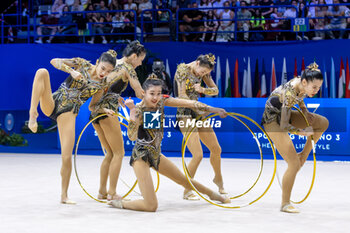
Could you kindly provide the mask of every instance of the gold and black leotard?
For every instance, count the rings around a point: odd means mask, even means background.
[[[184,63],[182,63],[177,66],[177,69],[175,74],[175,78],[176,82],[181,86],[186,88],[185,89],[186,96],[181,95],[181,93],[178,93],[178,98],[184,98],[192,100],[198,100],[199,94],[194,88],[195,83],[196,84],[201,84],[203,78],[208,78],[212,79],[210,74],[206,75],[209,77],[203,77],[195,76],[191,71],[191,69],[189,65]],[[181,119],[184,117],[190,117],[200,119],[204,116],[191,109],[187,108],[178,108],[177,111],[177,119]],[[213,87],[211,88],[205,88],[205,94],[212,95],[217,95],[218,91],[217,87]],[[179,89],[180,87],[176,88]]]
[[[291,111],[292,107],[297,104],[300,106],[304,106],[304,99],[306,95],[299,97],[297,93],[292,84],[293,79],[286,83],[280,86],[273,91],[266,102],[264,111],[262,119],[262,124],[268,124],[274,121],[276,121],[279,125],[281,121],[281,114],[284,107],[286,111]],[[296,133],[300,130],[290,124],[286,124],[285,130],[292,133]],[[290,118],[285,120],[290,123]]]
[[[150,166],[158,170],[158,166],[160,161],[161,151],[161,142],[163,138],[163,132],[164,110],[164,103],[168,96],[164,95],[160,101],[159,101],[155,110],[152,110],[152,112],[160,112],[160,128],[156,128],[150,129],[144,128],[143,121],[143,116],[145,111],[151,111],[146,108],[143,101],[136,105],[136,117],[139,124],[138,124],[133,121],[129,121],[128,132],[128,136],[132,141],[136,140],[135,146],[134,146],[130,160],[130,164],[132,167],[133,162],[139,159],[141,159],[149,163]]]
[[[51,119],[56,120],[59,115],[63,113],[72,111],[77,114],[82,104],[86,102],[89,98],[101,89],[105,87],[106,83],[105,79],[99,82],[92,80],[88,71],[92,68],[92,64],[84,59],[80,58],[73,58],[73,60],[77,66],[76,70],[82,74],[82,78],[78,80],[75,79],[74,80],[70,74],[66,79],[60,86],[57,91],[53,92],[53,98],[55,103],[55,107],[50,117]]]
[[[110,75],[116,75],[112,79],[108,84],[108,88],[107,90],[95,106],[95,110],[90,114],[90,120],[94,118],[98,115],[102,113],[104,108],[113,110],[114,112],[118,112],[119,105],[118,100],[122,93],[126,88],[128,84],[128,78],[120,74],[120,71],[125,70],[129,74],[131,78],[138,80],[138,78],[135,69],[128,63],[123,62],[118,64],[117,64],[115,68]],[[108,116],[102,116],[94,121],[97,125],[100,121]]]

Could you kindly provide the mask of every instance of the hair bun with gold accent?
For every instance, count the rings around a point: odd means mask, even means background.
[[[157,75],[153,73],[151,74],[146,78],[149,79],[158,79]]]
[[[319,72],[321,71],[317,68],[319,67],[316,62],[314,62],[308,66],[306,67],[310,70],[315,71],[319,71]]]
[[[215,63],[215,55],[214,55],[210,53],[208,54],[205,55],[205,56],[209,62],[213,65],[215,65],[216,61]]]
[[[117,54],[117,52],[115,50],[111,49],[106,52],[109,54],[114,58],[116,58]]]

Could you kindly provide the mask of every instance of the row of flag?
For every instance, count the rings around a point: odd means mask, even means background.
[[[262,62],[261,72],[259,72],[259,63],[257,58],[255,65],[254,81],[252,84],[252,77],[250,57],[243,59],[243,66],[244,64],[243,73],[242,86],[240,89],[239,69],[238,58],[235,61],[233,76],[233,80],[231,79],[231,75],[229,61],[230,60],[226,59],[226,66],[224,83],[222,83],[221,77],[223,77],[221,70],[220,58],[218,56],[215,70],[216,84],[219,90],[219,97],[267,97],[277,86],[276,68],[274,58],[272,58],[271,73],[269,89],[269,93],[267,87],[267,83],[264,58]],[[328,78],[325,61],[321,67],[319,67],[324,76],[324,80],[322,88],[319,93],[319,97],[328,98],[350,98],[350,75],[348,58],[345,66],[342,58],[341,57],[338,84],[338,88],[336,88],[336,78],[334,62],[333,58],[331,58],[331,64],[330,81]],[[283,59],[282,74],[279,84],[283,84],[288,81],[286,63],[286,58]],[[293,77],[298,76],[297,61],[295,58],[295,63]],[[302,60],[301,75],[305,69],[304,57]],[[336,93],[336,89],[338,89],[338,93]]]

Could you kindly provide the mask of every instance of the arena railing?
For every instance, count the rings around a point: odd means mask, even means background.
[[[137,23],[136,16],[136,12],[133,10],[108,10],[106,11],[81,11],[63,12],[66,14],[78,14],[82,15],[83,18],[86,19],[88,14],[98,13],[102,14],[106,13],[128,12],[132,12],[134,14],[133,21],[127,22],[123,22],[121,23],[127,24],[129,23],[134,25],[134,32],[124,33],[110,33],[112,32],[94,33],[93,26],[94,25],[111,25],[115,23],[113,22],[102,22],[104,23],[96,22],[86,22],[87,26],[88,27],[84,30],[87,30],[87,34],[79,35],[77,23],[63,24],[43,24],[37,25],[37,19],[38,15],[34,15],[34,39],[35,39],[39,37],[47,37],[52,35],[38,35],[37,32],[37,27],[44,26],[72,26],[72,25],[76,26],[77,30],[77,32],[73,34],[55,34],[51,36],[56,37],[62,37],[71,36],[82,37],[85,44],[86,40],[86,37],[104,36],[123,35],[133,35],[133,36],[135,40],[137,35],[136,30]],[[54,12],[56,13],[52,13],[49,15],[61,14],[56,12]],[[44,15],[48,15],[50,14],[41,14],[41,16]]]
[[[219,34],[222,33],[234,33],[234,39],[236,42],[238,38],[237,34],[246,32],[251,33],[266,33],[270,32],[277,33],[292,33],[296,35],[300,34],[304,37],[305,33],[309,32],[322,31],[335,31],[350,30],[348,29],[309,29],[309,19],[329,19],[329,17],[298,17],[300,14],[299,10],[296,6],[290,5],[273,5],[271,6],[255,6],[235,7],[205,8],[186,8],[180,9],[176,14],[176,36],[177,42],[179,39],[179,35],[186,34],[192,34],[215,33]],[[185,21],[179,18],[179,14],[181,11],[200,10],[216,10],[218,9],[229,9],[234,11],[235,15],[232,21],[234,22],[234,30],[230,31],[219,31],[221,30],[214,31],[210,31],[202,32],[198,31],[186,32],[179,32],[179,24]],[[257,9],[270,8],[292,8],[292,7],[296,9],[296,18],[292,17],[292,18],[255,18],[237,19],[237,12],[243,8],[250,9],[259,8]],[[290,20],[290,29],[286,30],[281,29],[265,30],[250,30],[246,31],[242,30],[238,30],[236,22],[243,21],[260,21],[264,20],[270,24],[271,24],[271,21],[283,21]],[[347,4],[336,4],[306,5],[305,7],[307,8],[327,6],[350,6],[348,2]],[[338,18],[350,18],[350,10],[346,15]],[[220,19],[216,19],[213,21],[222,22],[227,21],[231,21],[230,19],[224,20]],[[204,22],[210,20],[199,20],[195,22]],[[305,8],[304,8],[301,15],[304,15]]]
[[[107,24],[112,25],[114,22],[96,23],[89,22],[87,27],[88,34],[79,35],[78,30],[73,34],[55,34],[54,37],[58,37],[62,36],[66,37],[71,36],[82,37],[85,43],[85,37],[105,35],[105,36],[124,35],[133,35],[134,39],[139,38],[142,42],[144,35],[152,34],[156,35],[157,32],[146,32],[144,30],[144,26],[148,23],[153,23],[152,26],[157,25],[157,23],[170,23],[169,30],[171,35],[172,15],[170,9],[151,9],[149,10],[145,10],[141,12],[141,33],[137,34],[136,27],[138,24],[136,11],[130,10],[98,11],[88,11],[66,12],[68,14],[81,14],[85,19],[87,14],[94,13],[111,13],[132,11],[134,15],[133,20],[134,21],[128,22],[134,25],[134,32],[124,33],[110,33],[106,32],[102,33],[92,33],[92,25],[101,24]],[[233,10],[235,14],[234,19],[234,31],[213,31],[201,32],[197,31],[189,32],[179,32],[179,23],[183,22],[183,20],[178,18],[181,11],[196,10],[205,10],[226,9],[225,7],[215,8],[193,8],[179,9],[176,13],[175,27],[176,39],[178,42],[179,35],[186,33],[192,34],[213,33],[233,33],[235,42],[238,40],[238,33],[243,33],[247,32],[252,33],[258,32],[263,33],[275,32],[276,33],[281,33],[285,32],[303,35],[308,32],[314,32],[321,31],[319,32],[336,31],[346,31],[349,29],[323,29],[307,28],[307,30],[293,31],[293,27],[287,30],[276,29],[272,30],[250,30],[246,31],[242,30],[238,31],[236,22],[243,21],[262,20],[261,18],[251,19],[253,18],[243,19],[237,19],[237,12],[243,8],[249,9],[254,8],[264,9],[262,8],[289,8],[293,7],[296,8],[296,15],[299,15],[298,9],[294,6],[288,5],[273,5],[271,6],[257,6],[235,7],[229,7],[228,9]],[[77,23],[48,25],[38,25],[37,22],[38,14],[34,15],[34,19],[30,20],[29,15],[23,16],[27,18],[27,23],[19,25],[6,23],[6,17],[22,17],[22,15],[14,14],[1,14],[1,43],[5,43],[5,39],[19,38],[23,39],[24,38],[27,43],[32,43],[36,38],[40,37],[37,33],[37,26],[67,26],[69,25],[77,27]],[[170,15],[168,21],[161,21],[149,22],[144,20],[144,13],[150,10],[153,14],[158,11],[166,12]],[[304,17],[300,18],[284,18],[280,19],[272,18],[263,18],[267,23],[276,20],[283,21],[287,20],[292,21],[303,19],[306,25],[308,25],[309,20],[316,20],[320,19],[329,20],[329,17]],[[337,6],[350,6],[350,3],[344,4],[340,4],[306,5],[305,7],[309,9],[313,7],[319,7],[326,6],[330,7]],[[7,35],[7,30],[12,27],[15,30],[23,33],[14,33],[14,35]],[[343,17],[337,17],[346,19],[350,18],[350,10],[348,10]],[[231,21],[229,20],[215,19],[216,22]],[[157,34],[166,34],[169,32],[159,32]],[[204,22],[207,20],[200,20],[198,22]],[[60,14],[58,13],[51,13],[51,15],[56,14]],[[51,36],[49,35],[42,35],[42,37],[47,36]],[[30,24],[32,20],[34,24]],[[304,8],[302,15],[304,15]],[[26,34],[24,29],[28,32]]]
[[[237,12],[242,9],[253,9],[276,8],[283,8],[281,7],[290,8],[296,8],[296,15],[298,15],[298,10],[296,6],[290,5],[273,5],[271,6],[249,6],[229,7],[195,8],[185,8],[179,9],[176,13],[176,38],[178,42],[179,35],[184,34],[191,34],[214,33],[234,33],[234,40],[237,41],[238,33],[244,33],[249,32],[247,33],[262,32],[292,32],[292,29],[286,30],[281,29],[275,30],[250,30],[246,31],[242,30],[238,30],[236,22],[243,21],[260,21],[264,20],[266,21],[279,20],[281,21],[292,20],[296,18],[263,18],[265,19],[259,18],[246,18],[238,19]],[[233,20],[227,19],[226,20],[220,19],[216,19],[213,21],[221,22],[230,21],[234,21],[234,30],[230,31],[212,31],[202,32],[198,31],[186,32],[179,32],[179,23],[185,22],[181,19],[179,19],[179,12],[183,11],[200,10],[198,11],[209,10],[220,10],[219,9],[226,10],[224,9],[234,10],[234,16]],[[195,22],[205,22],[210,20],[198,20]]]
[[[328,7],[328,12],[330,8],[336,6],[343,6],[347,7],[344,16],[339,16],[336,18],[341,19],[345,19],[345,21],[350,18],[350,11],[349,6],[350,8],[350,3],[343,3],[339,4],[320,4],[310,5],[306,5],[306,8],[310,8],[317,7],[321,8],[324,7]],[[327,28],[319,29],[314,29],[316,28],[311,29],[309,28],[307,32],[321,32],[326,33],[329,31],[339,31],[337,32],[344,31],[349,31],[349,30],[348,26],[344,29],[339,28],[335,29],[325,29]],[[329,16],[323,17],[319,17],[315,16],[317,17],[305,17],[308,21],[311,20],[330,20],[333,18]],[[302,14],[303,15],[305,15],[305,9],[304,7]],[[349,25],[350,23],[346,22],[346,24]],[[328,25],[331,24],[329,21]]]
[[[30,30],[30,20],[29,15],[24,16],[27,20],[27,24],[10,24],[6,18],[9,17],[16,17],[17,20],[20,17],[22,17],[22,14],[1,14],[1,19],[0,17],[1,23],[1,44],[4,44],[5,42],[5,38],[8,41],[12,39],[22,38],[24,36],[20,32],[24,31],[23,29],[25,28],[27,32],[29,32]],[[26,40],[27,38],[27,43],[30,43],[30,35],[27,33]],[[10,28],[12,29],[13,35],[9,35],[8,33]]]
[[[141,42],[143,42],[144,36],[151,35],[169,35],[169,39],[171,40],[170,27],[171,27],[172,17],[172,13],[170,9],[146,9],[148,10],[143,10],[140,15],[141,15]],[[168,23],[169,27],[169,32],[145,32],[146,25],[151,24],[153,29],[159,24],[165,24],[163,23]],[[163,12],[168,13],[168,20],[164,21],[160,20],[154,20],[155,18],[158,19],[158,15],[154,13],[158,13],[159,12]],[[144,16],[146,12],[151,12],[152,14],[152,19],[151,21],[145,20],[145,16]]]

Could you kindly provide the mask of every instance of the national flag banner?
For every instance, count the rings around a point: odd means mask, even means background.
[[[250,57],[248,57],[248,62],[246,63],[247,65],[245,70],[244,71],[244,77],[243,82],[242,95],[245,97],[252,97],[251,73],[250,64]],[[245,62],[245,59],[244,60]]]
[[[297,77],[298,76],[297,67],[297,60],[295,57],[295,61],[294,72],[294,77]]]
[[[304,57],[302,57],[302,61],[301,70],[301,77],[302,75],[303,74],[305,70],[305,66]]]
[[[261,97],[267,97],[267,93],[266,78],[265,65],[264,58],[262,61],[262,67],[261,82]]]
[[[343,60],[341,57],[340,71],[338,83],[338,98],[344,98],[345,96],[345,87],[346,81],[344,65]]]
[[[235,97],[241,97],[241,95],[239,89],[239,82],[238,71],[239,67],[238,60],[236,57],[235,65],[234,76],[234,80],[233,95]]]
[[[253,93],[253,97],[260,97],[261,95],[261,88],[260,84],[261,86],[260,79],[259,70],[258,59],[256,59],[255,71],[254,76],[254,80]]]
[[[168,60],[167,58],[166,60],[166,70],[165,70],[167,74],[171,77],[172,77],[171,74],[169,65]]]
[[[242,91],[242,96],[245,97],[246,97],[246,87],[247,83],[246,85],[247,79],[247,63],[246,58],[243,58],[243,62],[244,66],[243,71],[243,76]]]
[[[326,68],[325,62],[323,59],[323,74],[324,72],[323,76],[324,82],[323,80],[322,97],[324,98],[328,98],[329,96],[328,84],[328,80]]]
[[[225,97],[232,97],[231,88],[231,80],[230,75],[229,62],[227,58],[226,60],[226,67],[225,84]]]
[[[219,92],[217,97],[222,97],[221,79],[221,69],[220,58],[218,55],[216,66],[216,85],[218,89]]]
[[[335,69],[333,57],[331,57],[331,67],[330,84],[330,98],[336,98],[336,86],[335,82],[336,84],[335,75]]]
[[[251,70],[250,61],[250,57],[248,57],[248,61],[247,74],[247,97],[252,97],[252,85]]]
[[[276,74],[275,67],[274,58],[272,58],[272,65],[271,72],[270,87],[270,92],[271,94],[276,87],[277,87]]]
[[[287,79],[287,73],[286,64],[286,60],[284,56],[283,63],[282,73],[281,80],[281,85],[285,84],[285,82],[286,84],[288,80]]]
[[[346,98],[350,98],[350,77],[349,66],[348,59],[347,57],[346,66],[346,87],[345,96]]]

